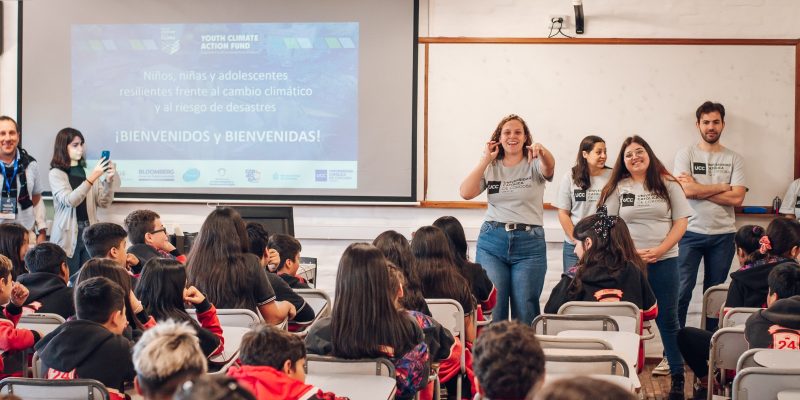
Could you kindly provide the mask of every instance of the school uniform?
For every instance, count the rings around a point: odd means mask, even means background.
[[[779,299],[768,308],[757,312],[749,317],[745,325],[745,336],[750,348],[767,348],[793,350],[800,350],[800,294],[784,299]]]
[[[66,319],[74,315],[75,311],[73,296],[73,288],[67,286],[61,276],[46,272],[37,272],[33,273],[26,273],[19,276],[17,281],[25,286],[29,291],[29,295],[25,303],[24,307],[36,313],[50,313],[57,314]]]
[[[16,327],[22,314],[22,308],[10,303],[5,307],[0,307],[0,342],[0,353],[0,372],[0,378],[11,376],[21,376],[23,364],[22,351],[31,347],[40,340],[40,336],[38,332]]]
[[[87,320],[71,320],[63,324],[42,339],[35,347],[41,360],[40,375],[49,379],[57,379],[68,380],[85,378],[98,380],[106,386],[113,400],[125,400],[124,387],[125,382],[132,382],[135,375],[132,359],[132,342],[121,335],[116,335],[99,323]]]
[[[794,260],[781,257],[771,256],[745,265],[738,270],[730,274],[731,280],[725,304],[726,309],[738,307],[756,307],[761,308],[766,307],[766,299],[769,289],[768,280],[768,276],[774,267],[784,263],[795,263]]]
[[[185,264],[187,260],[186,256],[181,253],[178,249],[168,252],[143,243],[139,243],[130,246],[125,252],[135,255],[139,261],[139,264],[131,267],[131,271],[135,274],[141,274],[144,265],[152,258],[165,258],[175,260]]]
[[[232,367],[227,371],[227,375],[237,380],[237,382],[254,395],[256,399],[311,400],[346,400],[346,398],[338,397],[332,393],[324,391],[316,387],[291,378],[284,373],[268,366],[241,365]]]
[[[287,301],[294,305],[296,311],[296,315],[290,322],[290,330],[299,330],[301,326],[305,326],[311,323],[315,317],[315,311],[305,301],[302,296],[298,295],[279,275],[270,272],[266,272],[268,280],[274,291],[276,300],[281,301]]]
[[[497,303],[497,290],[485,271],[481,265],[467,261],[461,268],[461,273],[467,280],[470,285],[472,294],[478,302],[481,307],[481,312],[489,312],[494,308]]]
[[[303,279],[297,276],[284,273],[277,273],[277,275],[285,281],[288,285],[290,287],[294,289],[311,289],[307,282]]]

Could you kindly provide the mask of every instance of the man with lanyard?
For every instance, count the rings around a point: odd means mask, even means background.
[[[32,231],[37,232],[37,242],[43,242],[46,238],[46,228],[44,204],[41,200],[42,186],[38,178],[38,162],[23,149],[19,147],[20,135],[17,124],[13,119],[7,116],[0,116],[0,171],[2,175],[2,194],[0,198],[0,223],[17,223]]]
[[[674,174],[682,185],[690,204],[695,212],[689,219],[688,229],[679,243],[679,257],[678,261],[680,277],[679,318],[681,328],[686,325],[686,315],[696,281],[701,256],[704,260],[704,275],[703,290],[724,282],[727,277],[735,251],[734,235],[736,231],[734,207],[742,204],[746,191],[743,157],[723,146],[719,141],[725,126],[725,110],[722,104],[706,101],[696,111],[696,125],[702,139],[696,144],[679,150],[675,157]]]

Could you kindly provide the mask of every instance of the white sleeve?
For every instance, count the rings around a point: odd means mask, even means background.
[[[681,185],[677,182],[669,180],[665,181],[667,188],[671,207],[672,219],[675,220],[691,216],[694,212],[687,200]]]
[[[572,173],[568,171],[564,176],[560,183],[557,195],[555,206],[560,209],[570,211],[572,208],[572,198],[570,193],[572,185]]]
[[[800,196],[800,178],[791,183],[789,187],[782,200],[781,206],[779,210],[780,214],[794,214],[794,209],[798,199],[798,196]]]

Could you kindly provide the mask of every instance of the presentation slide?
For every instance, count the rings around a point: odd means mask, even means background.
[[[149,24],[73,25],[71,31],[72,59],[72,122],[83,131],[93,132],[92,149],[109,150],[127,187],[147,188],[165,186],[192,188],[223,187],[358,188],[358,69],[359,23],[242,23],[236,24]]]

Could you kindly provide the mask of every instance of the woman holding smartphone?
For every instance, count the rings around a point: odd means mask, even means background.
[[[118,188],[120,183],[113,163],[106,157],[102,157],[91,171],[86,171],[84,137],[80,131],[67,127],[57,133],[49,176],[55,211],[50,241],[62,247],[67,252],[70,275],[76,273],[84,263],[90,258],[83,243],[82,236],[84,228],[97,222],[96,207],[108,207],[113,201],[114,190]]]

